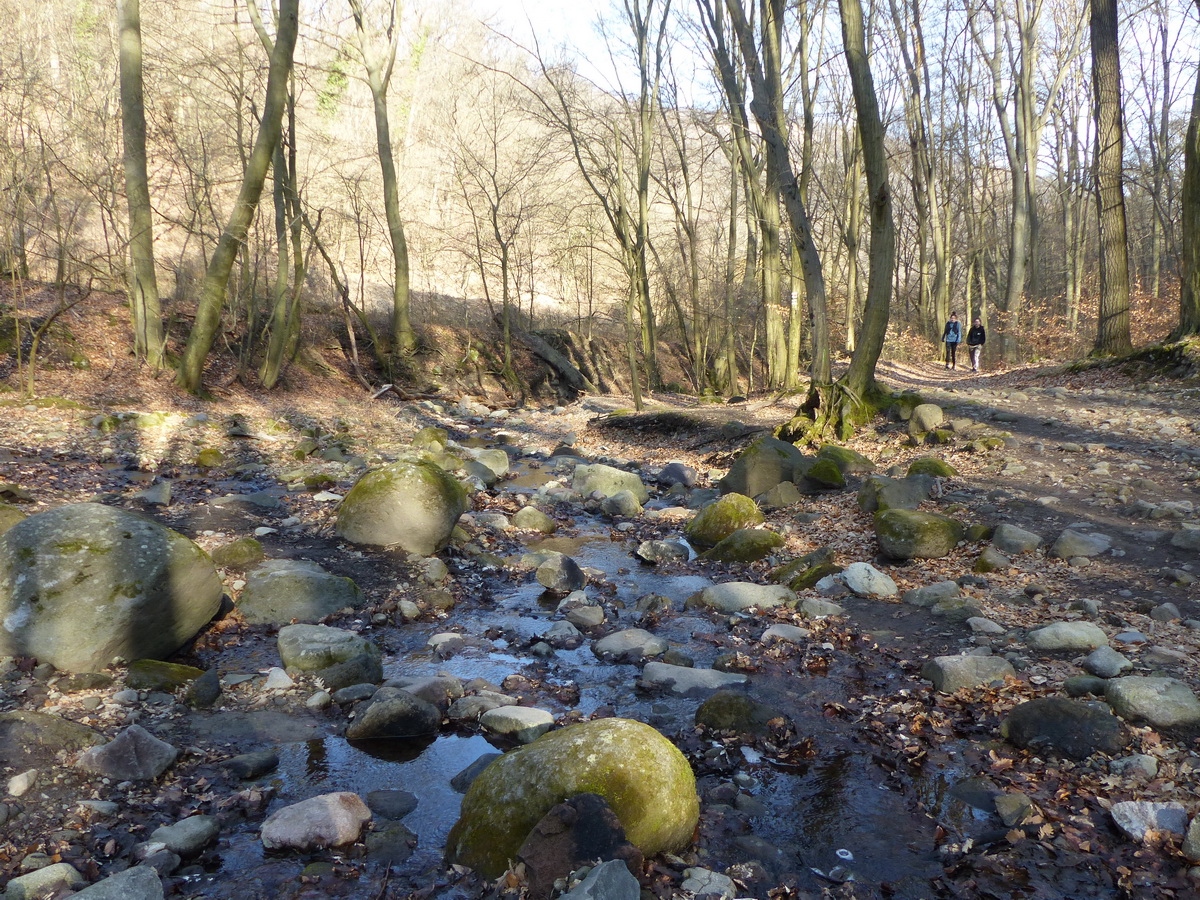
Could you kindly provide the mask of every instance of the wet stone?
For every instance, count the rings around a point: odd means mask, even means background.
[[[530,743],[551,729],[554,723],[554,715],[546,710],[528,707],[514,706],[498,706],[482,714],[479,721],[484,728],[492,733],[511,738],[522,743]]]
[[[257,751],[232,757],[224,761],[221,766],[232,775],[237,778],[244,780],[254,779],[272,771],[279,765],[279,757],[274,751]]]
[[[628,629],[613,633],[595,642],[592,647],[593,652],[599,659],[616,662],[630,662],[660,655],[668,649],[667,641],[643,629]]]
[[[646,663],[641,675],[641,681],[647,686],[669,688],[673,693],[687,695],[696,692],[708,693],[726,687],[746,684],[749,680],[748,676],[738,673],[719,672],[712,669],[693,668],[659,662]]]
[[[760,639],[763,644],[769,644],[774,642],[801,643],[807,640],[812,633],[808,630],[797,626],[785,624],[772,625],[765,631]]]
[[[1015,707],[1001,725],[1001,735],[1015,745],[1038,753],[1047,752],[1057,753],[1072,759],[1083,759],[1095,752],[1116,753],[1127,745],[1129,737],[1121,721],[1102,705],[1063,698],[1049,697],[1028,701]]]
[[[618,860],[624,862],[632,875],[640,871],[643,858],[642,853],[628,841],[619,819],[605,800],[596,794],[585,793],[552,807],[530,833],[518,852],[518,859],[525,864],[529,896],[533,900],[544,900],[552,894],[555,881],[597,860]]]
[[[1003,680],[1007,677],[1015,677],[1015,672],[1011,664],[1000,656],[939,656],[926,663],[922,670],[922,676],[932,682],[935,689],[943,693],[949,694],[965,688],[972,688]]]
[[[199,854],[203,848],[216,839],[219,829],[216,818],[205,815],[195,815],[170,825],[157,828],[149,836],[149,842],[162,842],[168,850],[182,857],[190,857]]]
[[[418,799],[415,794],[401,790],[384,789],[369,792],[365,798],[368,807],[374,815],[380,818],[394,820],[402,819],[414,810],[418,804]]]
[[[473,762],[455,775],[450,780],[450,785],[454,791],[461,794],[466,792],[470,785],[487,766],[504,754],[498,752],[484,753]]]
[[[263,846],[270,850],[293,849],[305,852],[328,847],[348,844],[358,839],[364,825],[372,817],[369,809],[357,795],[349,792],[336,792],[319,796],[282,808],[271,815],[263,824],[260,834]]]

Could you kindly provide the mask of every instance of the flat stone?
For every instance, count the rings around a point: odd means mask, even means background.
[[[862,597],[873,598],[895,597],[898,593],[898,589],[893,579],[869,564],[864,562],[855,562],[846,567],[842,572],[842,576],[848,588],[855,594]]]
[[[530,743],[551,729],[555,720],[554,715],[548,711],[536,708],[516,706],[498,706],[480,715],[479,722],[485,729],[493,733],[512,738],[522,743]]]
[[[1053,752],[1078,760],[1083,759],[1096,752],[1116,753],[1128,745],[1129,737],[1120,720],[1101,704],[1056,697],[1044,697],[1022,703],[1013,709],[1001,725],[1001,735],[1015,745],[1038,753]]]
[[[964,655],[937,657],[928,661],[922,669],[922,676],[932,682],[935,689],[943,693],[951,694],[961,689],[981,686],[1010,677],[1015,677],[1015,672],[1011,664],[1003,657]]]
[[[397,820],[404,818],[418,806],[418,796],[408,791],[389,789],[370,791],[365,798],[368,807],[375,816],[386,819]]]
[[[75,890],[86,886],[86,879],[71,865],[62,861],[13,878],[8,882],[5,900],[35,900],[57,894],[64,888]]]
[[[1109,645],[1108,637],[1096,624],[1088,622],[1074,621],[1072,622],[1058,622],[1029,632],[1026,638],[1026,644],[1031,650],[1046,651],[1059,651],[1066,650],[1073,651],[1092,650]]]
[[[256,778],[268,773],[277,768],[279,764],[279,756],[273,751],[256,751],[235,756],[224,761],[221,766],[235,777],[244,780]]]
[[[709,586],[699,593],[699,604],[726,614],[753,608],[769,610],[795,600],[795,595],[789,588],[779,585],[763,585],[747,582],[730,582],[722,584]]]
[[[277,646],[285,668],[290,671],[317,672],[364,654],[379,657],[381,652],[372,642],[350,631],[321,625],[298,624],[281,627],[277,639]]]
[[[693,692],[708,693],[728,687],[747,684],[749,680],[748,676],[738,673],[721,672],[713,669],[692,668],[659,662],[648,662],[641,672],[641,681],[648,686],[668,687],[674,694],[687,695]]]
[[[347,740],[367,740],[385,738],[405,738],[437,733],[441,723],[441,712],[434,704],[398,688],[381,688],[347,727],[346,736]]]
[[[809,630],[797,626],[785,624],[777,624],[766,629],[760,639],[761,643],[768,644],[775,642],[794,643],[801,643],[807,640],[812,634]]]
[[[683,871],[684,880],[681,885],[681,889],[697,897],[718,897],[730,900],[738,895],[737,887],[731,878],[725,875],[705,868],[691,867]]]
[[[977,634],[992,635],[996,635],[1005,633],[1006,629],[1001,625],[993,620],[982,617],[971,617],[966,620],[966,623],[973,633]]]
[[[1050,556],[1063,559],[1082,558],[1088,558],[1098,556],[1110,549],[1112,545],[1112,540],[1109,536],[1098,533],[1086,533],[1076,530],[1068,529],[1062,532],[1049,551]]]
[[[1183,804],[1175,802],[1162,802],[1138,800],[1114,803],[1110,811],[1115,825],[1129,838],[1137,842],[1143,842],[1155,835],[1184,836],[1188,829],[1188,819],[1186,809]]]
[[[185,858],[197,855],[203,848],[216,839],[219,832],[217,820],[213,817],[205,815],[194,815],[170,825],[160,827],[154,830],[147,839],[151,842],[160,842],[166,845],[167,849]]]
[[[84,900],[163,900],[164,892],[159,874],[150,866],[140,865],[109,877],[77,893],[72,897]]]
[[[833,616],[846,615],[846,609],[840,605],[827,600],[815,598],[807,598],[799,603],[797,610],[804,618],[818,619]]]

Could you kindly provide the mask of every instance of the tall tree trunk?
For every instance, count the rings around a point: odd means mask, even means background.
[[[124,148],[123,158],[130,229],[130,267],[129,290],[135,354],[145,358],[155,370],[161,368],[164,361],[164,341],[154,259],[152,212],[149,194],[142,68],[139,0],[118,0],[120,89]]]
[[[1182,218],[1180,308],[1180,321],[1175,337],[1182,337],[1200,334],[1200,74],[1198,72],[1184,150],[1184,173],[1182,189]],[[1200,10],[1200,0],[1196,0],[1196,5]]]
[[[1096,127],[1096,187],[1099,204],[1100,273],[1099,325],[1094,351],[1098,355],[1114,355],[1130,351],[1132,347],[1130,333],[1130,292],[1123,173],[1124,130],[1122,108],[1117,8],[1117,0],[1091,0],[1091,31],[1094,104]]]
[[[260,198],[268,169],[282,130],[282,119],[287,100],[288,82],[298,30],[298,0],[281,0],[274,51],[271,55],[262,120],[233,211],[209,263],[197,307],[195,322],[187,343],[177,376],[177,384],[194,394],[201,389],[204,364],[217,332],[229,277],[239,249],[244,244]]]

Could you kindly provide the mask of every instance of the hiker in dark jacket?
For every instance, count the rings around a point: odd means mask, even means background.
[[[977,319],[967,334],[967,343],[969,350],[972,372],[978,372],[980,368],[980,360],[982,347],[986,342],[986,336],[984,327]]]
[[[956,354],[957,348],[962,339],[961,326],[958,319],[957,313],[952,313],[945,326],[942,338],[946,348],[945,355],[945,365],[946,369],[956,368]]]

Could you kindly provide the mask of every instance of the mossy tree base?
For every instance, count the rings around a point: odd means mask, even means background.
[[[780,439],[792,443],[816,444],[829,439],[848,441],[858,429],[875,418],[891,399],[890,393],[876,383],[860,395],[841,382],[823,385],[811,384],[806,398],[794,417],[775,432]]]

